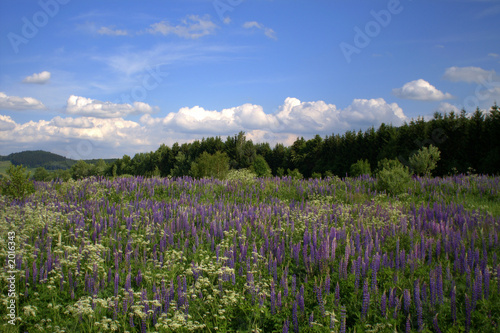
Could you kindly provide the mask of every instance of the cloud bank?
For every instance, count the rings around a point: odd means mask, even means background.
[[[262,106],[249,103],[221,110],[207,110],[201,106],[185,107],[161,117],[155,117],[152,113],[154,108],[145,103],[123,104],[115,104],[72,95],[67,102],[66,112],[78,117],[55,117],[50,120],[31,121],[26,123],[17,123],[8,116],[0,116],[0,140],[4,149],[8,146],[11,150],[32,149],[49,149],[54,152],[73,158],[120,157],[125,154],[132,155],[138,152],[155,150],[163,143],[170,145],[176,142],[189,142],[203,137],[216,136],[226,137],[242,131],[246,132],[247,137],[255,142],[267,142],[273,145],[277,143],[292,144],[297,137],[311,138],[316,134],[324,135],[341,134],[348,130],[365,129],[371,126],[379,126],[382,122],[400,125],[407,119],[402,110],[396,103],[388,103],[383,99],[356,99],[347,107],[343,109],[323,101],[303,102],[296,98],[290,97],[273,113],[265,113]],[[138,121],[123,119],[129,114],[143,114]],[[86,149],[78,151],[82,144]],[[2,150],[0,154],[9,153]]]

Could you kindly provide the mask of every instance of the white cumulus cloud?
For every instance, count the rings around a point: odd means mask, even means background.
[[[12,130],[16,127],[16,123],[13,121],[11,117],[3,115],[0,115],[0,131],[8,131]]]
[[[159,110],[157,107],[152,107],[148,104],[141,102],[135,102],[131,104],[120,104],[109,102],[104,102],[80,96],[71,95],[67,101],[66,112],[69,114],[87,116],[91,116],[101,118],[115,118],[124,117],[130,114],[137,114],[152,113]]]
[[[35,73],[32,75],[31,76],[27,76],[23,81],[23,83],[24,83],[44,84],[48,82],[51,76],[51,73],[47,71],[43,71],[40,73]]]
[[[0,92],[0,109],[7,110],[28,110],[45,109],[44,104],[40,101],[34,98],[30,97],[25,97],[9,96],[2,92]]]
[[[163,21],[156,23],[152,24],[150,29],[148,31],[149,33],[154,34],[159,33],[165,35],[174,34],[180,37],[188,39],[196,39],[208,35],[213,34],[218,26],[213,22],[212,22],[208,16],[202,17],[197,16],[199,15],[191,15],[182,20],[181,24],[173,25],[167,21]]]
[[[485,70],[481,68],[472,66],[470,67],[451,67],[446,70],[443,78],[450,81],[455,82],[481,83],[486,82],[492,81],[496,76],[495,70]]]
[[[442,92],[428,82],[422,79],[418,79],[404,84],[402,88],[396,88],[392,91],[394,95],[400,98],[424,101],[436,101],[454,98],[451,94]]]

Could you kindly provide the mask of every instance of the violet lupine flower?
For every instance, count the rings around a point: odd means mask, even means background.
[[[277,297],[277,306],[280,311],[282,307],[282,296],[281,291],[279,291]]]
[[[395,292],[395,288],[391,288],[389,294],[389,306],[393,308],[395,307],[396,303],[395,301],[396,297]]]
[[[498,277],[500,277],[500,268],[500,264],[498,264],[497,269],[497,280],[498,285],[497,287],[497,291],[500,291],[500,278],[499,279]]]
[[[380,305],[381,313],[384,318],[386,318],[387,300],[386,293],[385,290],[381,297],[381,301]]]
[[[361,317],[365,319],[368,313],[370,300],[370,295],[368,285],[368,280],[366,279],[363,286],[363,301],[362,308]]]
[[[119,283],[120,280],[118,272],[115,272],[114,285],[114,293],[116,297],[118,295],[118,291]]]
[[[406,321],[405,332],[406,333],[410,333],[411,331],[411,325],[410,316],[409,314]]]
[[[27,261],[25,264],[26,267],[25,272],[25,284],[28,284],[29,283],[30,271],[29,267],[28,266]]]
[[[346,331],[346,319],[347,315],[346,314],[346,309],[344,305],[343,307],[342,305],[340,313],[341,312],[340,316],[341,320],[340,321],[340,328],[339,333],[345,333]]]
[[[482,274],[480,269],[479,266],[476,266],[476,277],[474,283],[472,298],[472,308],[475,309],[477,302],[482,296]]]
[[[302,283],[298,297],[299,307],[300,305],[301,312],[303,312],[305,311],[304,294],[304,286]]]
[[[127,291],[131,289],[131,276],[130,272],[129,272],[126,277],[125,286],[125,290]]]
[[[293,305],[292,314],[292,319],[294,328],[294,332],[298,333],[299,332],[298,315],[297,305],[297,301],[295,301]]]
[[[471,320],[471,315],[472,309],[471,302],[468,295],[466,293],[465,295],[465,302],[466,320],[466,332],[469,332],[470,328]]]
[[[377,293],[377,271],[375,267],[372,271],[371,289],[374,293]]]
[[[314,292],[315,292],[318,303],[319,304],[322,316],[324,316],[325,311],[324,306],[322,295],[322,291],[321,284],[318,286],[314,285]]]
[[[309,327],[313,327],[314,317],[314,312],[311,312],[311,315],[309,317]]]
[[[393,318],[396,319],[397,319],[398,315],[399,315],[399,311],[401,304],[401,302],[399,298],[396,298],[395,301],[395,305],[393,314]]]
[[[142,281],[142,274],[140,268],[139,268],[136,278],[135,278],[137,286],[141,286],[140,285]]]
[[[403,294],[404,300],[404,309],[407,314],[409,314],[411,302],[411,298],[410,291],[407,289],[405,289]]]
[[[282,333],[288,333],[289,329],[289,323],[288,319],[286,320],[285,320],[282,331]]]

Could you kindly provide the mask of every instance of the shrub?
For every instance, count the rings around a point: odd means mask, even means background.
[[[332,171],[330,170],[326,170],[324,174],[325,178],[334,177],[334,175]]]
[[[410,167],[416,174],[421,175],[431,176],[431,171],[436,168],[438,162],[440,158],[440,152],[438,148],[432,145],[428,147],[424,147],[418,151],[409,158]]]
[[[321,173],[317,172],[313,172],[311,176],[311,178],[316,179],[321,179],[322,177]]]
[[[224,179],[229,171],[229,158],[226,153],[222,153],[218,151],[212,155],[204,152],[197,158],[196,162],[191,164],[191,173],[194,177],[199,178],[211,177],[219,179]]]
[[[380,191],[385,191],[389,194],[396,195],[402,193],[407,190],[410,184],[411,180],[411,175],[409,169],[397,160],[389,160],[385,159],[380,161],[378,167],[379,170],[377,176],[377,189]]]
[[[268,164],[263,156],[259,155],[257,155],[251,167],[251,170],[259,177],[270,177],[271,175],[271,170]]]
[[[35,191],[33,183],[30,180],[30,172],[27,172],[27,169],[21,165],[18,166],[10,165],[9,169],[6,172],[9,178],[8,180],[3,182],[1,190],[3,195],[6,195],[18,199],[23,199],[27,196]]]
[[[296,167],[294,170],[287,169],[287,174],[294,179],[301,179],[304,177]]]
[[[33,179],[36,181],[50,181],[52,177],[51,178],[51,174],[45,169],[46,168],[40,167],[36,169],[33,175]]]
[[[351,165],[350,170],[350,175],[353,177],[357,177],[363,175],[370,175],[371,173],[371,169],[370,164],[367,159],[364,160],[360,159],[355,163]]]

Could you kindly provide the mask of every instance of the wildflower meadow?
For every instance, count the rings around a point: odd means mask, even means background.
[[[0,196],[0,233],[1,283],[0,332],[385,332],[500,332],[500,178],[480,175],[457,175],[435,178],[413,176],[403,194],[393,195],[377,191],[376,179],[366,176],[348,178],[296,179],[285,177],[225,180],[210,179],[142,177],[88,178],[76,181],[34,182],[34,192],[23,198]]]

